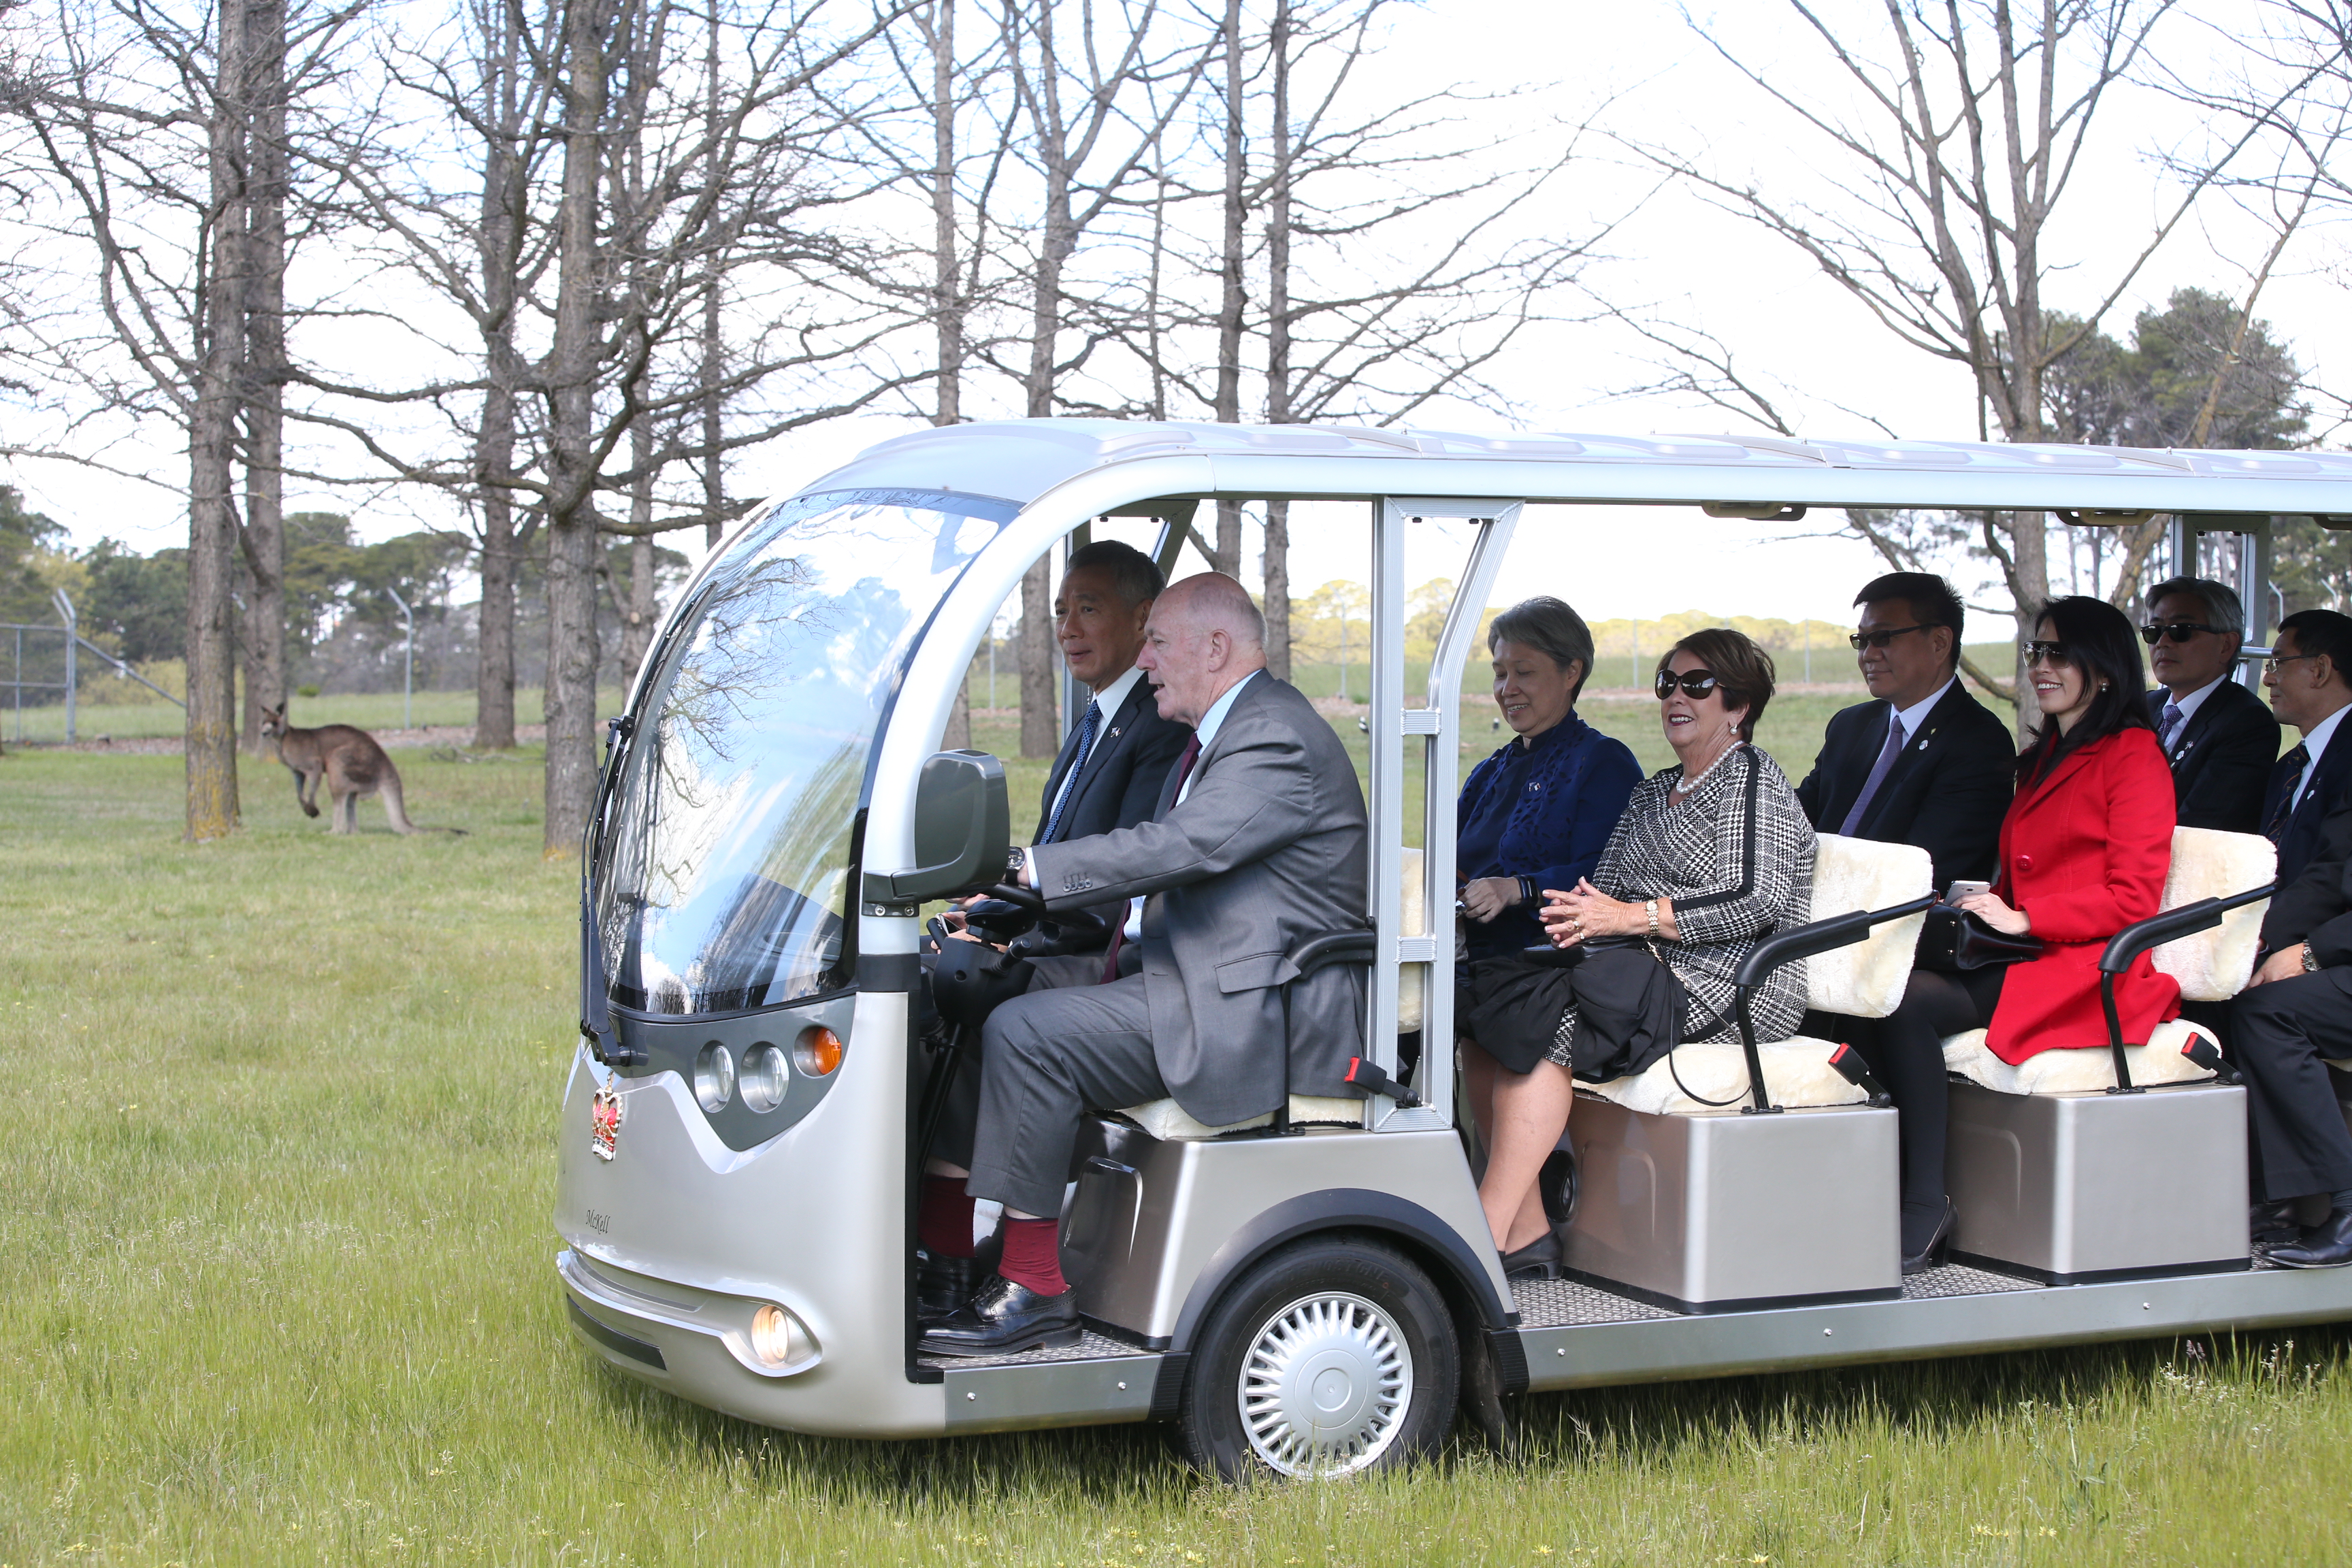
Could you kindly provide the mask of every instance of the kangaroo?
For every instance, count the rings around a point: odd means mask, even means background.
[[[405,818],[400,777],[388,754],[366,731],[339,723],[312,729],[289,726],[283,704],[264,710],[262,733],[276,742],[279,758],[293,773],[298,803],[306,815],[314,818],[320,815],[315,799],[320,779],[326,780],[333,807],[332,833],[348,834],[356,831],[356,803],[362,795],[381,794],[393,831],[405,836],[421,830]]]

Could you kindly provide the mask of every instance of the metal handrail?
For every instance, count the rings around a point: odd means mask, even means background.
[[[2101,998],[2116,1081],[2108,1093],[2131,1094],[2145,1092],[2131,1082],[2115,992],[2115,981],[2143,953],[2155,946],[2217,926],[2230,910],[2270,898],[2277,890],[2275,882],[2224,898],[2210,898],[2163,911],[2128,926],[2110,939],[2100,958]]]
[[[1743,1050],[1750,1077],[1753,1105],[1741,1108],[1743,1114],[1778,1113],[1780,1109],[1769,1102],[1751,1011],[1751,996],[1771,972],[1787,963],[1864,941],[1876,925],[1923,912],[1938,900],[1932,893],[1882,910],[1856,911],[1783,931],[1759,942],[1747,954],[1735,973],[1736,1007]]]

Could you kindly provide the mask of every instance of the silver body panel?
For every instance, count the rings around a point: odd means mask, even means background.
[[[1290,1135],[1160,1142],[1123,1122],[1107,1118],[1091,1121],[1081,1141],[1079,1184],[1065,1226],[1065,1252],[1085,1316],[1151,1345],[1166,1344],[1176,1333],[1202,1277],[1236,1236],[1249,1231],[1253,1222],[1286,1204],[1358,1190],[1402,1200],[1448,1229],[1486,1263],[1489,1285],[1498,1300],[1509,1300],[1459,1138],[1452,1130],[1374,1133],[1344,1127],[1313,1127]]]
[[[1947,1186],[1958,1213],[1953,1253],[2057,1282],[2208,1267],[2243,1268],[2250,1242],[2245,1089],[2205,1083],[2156,1087],[2138,1094],[2011,1095],[1957,1082],[1951,1087]]]
[[[1901,1285],[1896,1113],[1890,1110],[1852,1107],[1791,1110],[1776,1114],[1650,1115],[1580,1093],[1569,1123],[1579,1159],[1580,1198],[1563,1243],[1570,1269],[1682,1310],[1719,1311],[1774,1299],[1892,1296]]]

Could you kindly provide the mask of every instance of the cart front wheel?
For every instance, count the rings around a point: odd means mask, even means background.
[[[1266,1476],[1328,1478],[1396,1466],[1434,1450],[1452,1426],[1458,1394],[1459,1350],[1452,1320],[1441,1295],[1419,1268],[1391,1247],[1364,1239],[1332,1237],[1303,1242],[1261,1262],[1236,1284],[1204,1325],[1187,1381],[1180,1420],[1187,1456],[1195,1465],[1234,1481]]]

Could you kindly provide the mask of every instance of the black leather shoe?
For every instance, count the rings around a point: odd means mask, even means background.
[[[1518,1249],[1502,1255],[1501,1265],[1507,1279],[1557,1279],[1562,1270],[1562,1248],[1557,1233],[1548,1231],[1536,1240]]]
[[[2298,1239],[2301,1229],[2294,1217],[2297,1202],[2291,1199],[2270,1203],[2258,1203],[2252,1205],[2250,1211],[2250,1235],[2255,1247],[2264,1247],[2289,1244]]]
[[[2323,1223],[2304,1228],[2295,1241],[2262,1249],[2262,1255],[2273,1263],[2283,1267],[2310,1268],[2338,1267],[2352,1263],[2352,1209],[2333,1209]]]
[[[1906,1276],[1916,1275],[1939,1265],[1945,1260],[1957,1220],[1957,1207],[1948,1194],[1944,1201],[1944,1213],[1927,1246],[1918,1253],[1904,1256],[1900,1271]]]
[[[989,1273],[975,1258],[938,1256],[918,1249],[916,1269],[916,1304],[919,1321],[928,1325],[950,1316],[971,1300]]]
[[[1002,1227],[977,1246],[971,1258],[955,1258],[935,1255],[919,1247],[916,1255],[916,1299],[918,1321],[927,1326],[949,1316],[968,1302],[992,1274],[1002,1255]]]
[[[991,1275],[970,1301],[945,1319],[929,1327],[919,1342],[919,1354],[956,1357],[1004,1356],[1034,1348],[1076,1344],[1083,1334],[1074,1289],[1045,1297],[998,1275]]]

